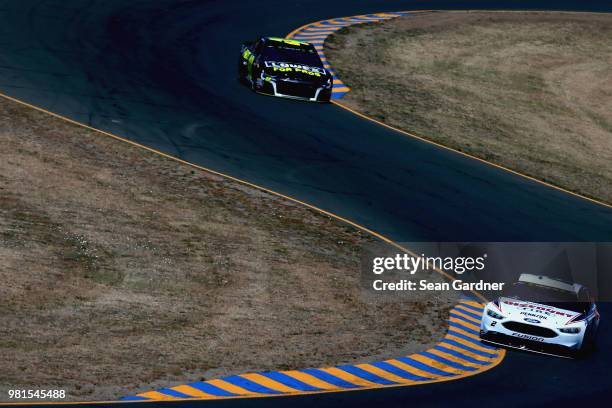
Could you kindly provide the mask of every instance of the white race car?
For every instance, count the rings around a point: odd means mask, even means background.
[[[599,313],[586,287],[575,283],[571,283],[548,277],[529,274],[522,274],[517,282],[509,286],[498,299],[487,304],[484,310],[481,324],[480,337],[483,342],[560,356],[576,356],[594,344],[599,321]]]

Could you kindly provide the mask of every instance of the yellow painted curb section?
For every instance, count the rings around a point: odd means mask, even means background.
[[[171,399],[191,400],[196,399],[215,399],[281,396],[365,390],[389,387],[409,386],[460,379],[486,371],[498,365],[505,357],[505,350],[500,349],[481,343],[478,335],[480,326],[470,322],[480,321],[484,305],[473,300],[464,299],[450,311],[448,334],[433,347],[425,351],[384,361],[287,371],[251,373],[192,383],[138,394],[124,399],[135,401],[159,401]]]

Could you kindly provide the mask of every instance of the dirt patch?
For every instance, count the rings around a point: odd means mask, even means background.
[[[248,371],[299,368],[351,362],[405,354],[424,348],[443,335],[450,299],[386,303],[371,302],[359,294],[359,248],[372,239],[352,228],[290,202],[205,173],[10,102],[0,98],[0,321],[0,400],[8,400],[7,389],[66,389],[70,400],[108,400],[164,386]]]
[[[341,31],[326,41],[326,55],[343,80],[352,90],[341,102],[391,125],[420,134],[427,138],[580,193],[612,203],[612,63],[612,14],[538,12],[439,12],[399,18],[382,23],[355,26]]]

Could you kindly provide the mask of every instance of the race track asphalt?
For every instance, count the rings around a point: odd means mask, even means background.
[[[610,11],[610,2],[578,1],[337,1],[300,1],[112,0],[7,0],[0,5],[0,91],[13,97],[201,165],[287,194],[366,226],[397,241],[609,241],[612,236],[612,209],[578,198],[446,150],[404,136],[364,120],[333,105],[312,104],[259,96],[236,82],[236,64],[240,42],[261,35],[283,35],[302,24],[327,18],[384,11],[419,9],[535,8]],[[501,366],[480,376],[446,383],[406,388],[292,398],[296,404],[330,406],[341,402],[357,406],[421,404],[435,406],[459,406],[490,402],[498,406],[540,405],[546,402],[570,403],[611,393],[612,383],[607,371],[611,366],[612,335],[605,320],[612,310],[608,304],[601,305],[603,318],[600,350],[588,360],[569,361],[512,352]],[[269,400],[253,399],[248,405],[287,405],[286,397]],[[233,405],[232,401],[217,401],[206,405]]]

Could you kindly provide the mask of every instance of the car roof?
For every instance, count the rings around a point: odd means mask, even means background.
[[[263,37],[262,39],[267,43],[272,45],[285,46],[292,46],[298,48],[304,47],[305,48],[313,48],[312,44],[306,42],[289,39],[278,37]]]

